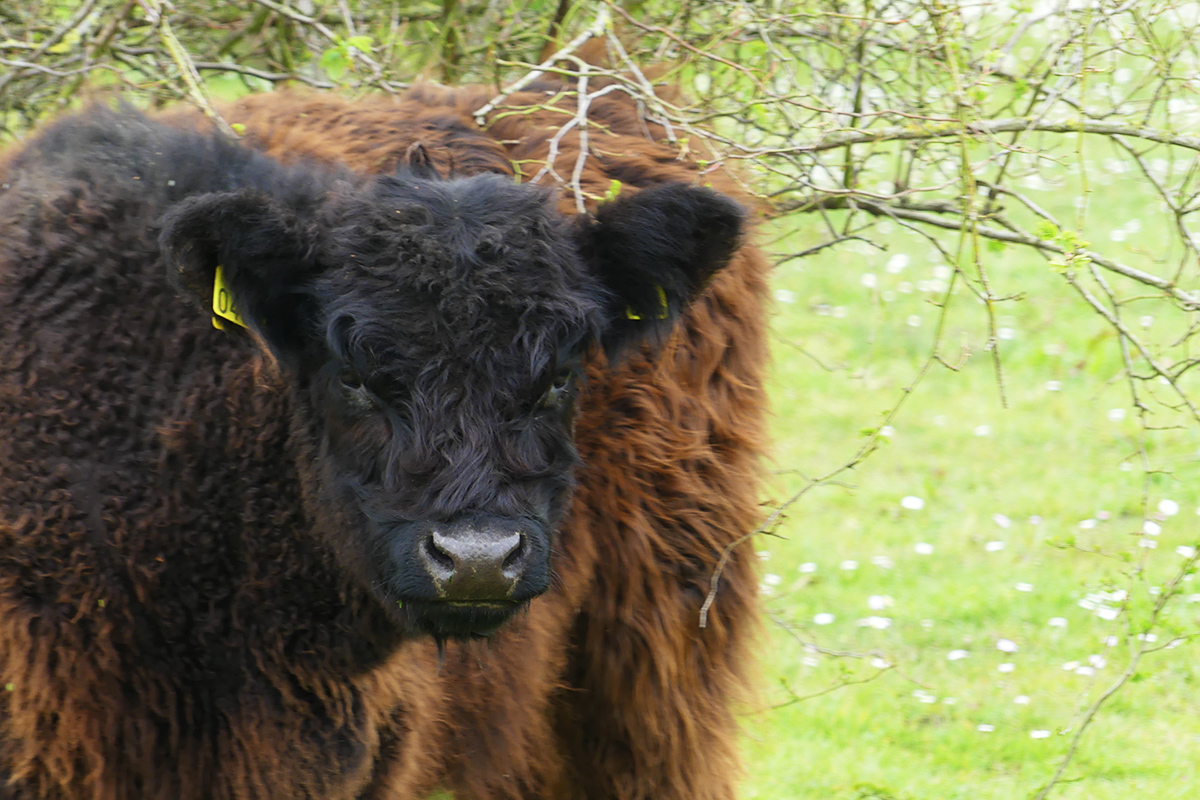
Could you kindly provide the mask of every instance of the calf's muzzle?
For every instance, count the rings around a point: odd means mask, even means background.
[[[426,533],[418,549],[418,555],[424,569],[433,582],[439,601],[456,603],[518,602],[527,599],[525,591],[517,591],[530,570],[532,548],[529,541],[529,533],[513,520],[498,517],[486,518],[475,517],[436,525]]]

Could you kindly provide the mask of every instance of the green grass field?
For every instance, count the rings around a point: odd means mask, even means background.
[[[956,366],[964,347],[971,355],[959,372],[935,364],[892,421],[877,451],[856,468],[809,492],[790,509],[779,535],[758,537],[768,619],[764,631],[761,696],[745,717],[746,798],[1032,798],[1062,760],[1088,706],[1119,679],[1137,650],[1163,648],[1142,657],[1135,675],[1096,713],[1052,798],[1190,798],[1200,796],[1199,668],[1187,634],[1200,629],[1200,583],[1187,574],[1155,626],[1147,628],[1151,608],[1200,536],[1197,425],[1144,434],[1132,409],[1116,335],[1039,256],[1012,248],[986,256],[996,295],[1022,295],[996,307],[1006,409],[987,342],[986,308],[960,286],[947,313],[942,352]],[[856,242],[782,267],[775,274],[772,478],[768,502],[779,503],[806,483],[848,461],[901,398],[929,353],[950,270],[926,243],[897,229],[881,235],[885,253]],[[1096,183],[1085,229],[1095,248],[1161,274],[1151,258],[1167,224],[1135,184]],[[1166,347],[1190,320],[1166,304],[1149,297],[1127,311],[1138,332]],[[1071,192],[1037,192],[1040,201],[1072,219]],[[1185,425],[1186,418],[1157,406],[1153,426]],[[786,240],[785,252],[818,242],[802,229]]]

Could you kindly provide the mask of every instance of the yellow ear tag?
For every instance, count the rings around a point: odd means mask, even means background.
[[[660,306],[657,318],[661,320],[669,317],[669,308],[665,291],[661,285],[657,285],[656,288],[658,293]],[[642,320],[643,318],[632,309],[632,307],[627,307],[626,316],[628,320]]]
[[[241,327],[246,327],[244,322],[234,303],[233,295],[224,277],[222,266],[218,265],[215,272],[212,305],[212,309],[214,316],[212,321],[214,327],[220,330],[225,330],[225,326],[221,323],[219,318],[226,319]]]

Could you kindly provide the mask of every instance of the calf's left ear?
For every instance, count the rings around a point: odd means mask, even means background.
[[[600,207],[595,216],[582,221],[577,241],[586,264],[610,291],[611,299],[602,344],[611,357],[668,329],[720,269],[726,266],[740,243],[745,223],[745,210],[732,199],[708,189],[685,184],[668,184],[650,188]]]
[[[175,205],[164,216],[159,240],[170,279],[207,312],[222,316],[229,322],[218,322],[223,328],[238,325],[255,331],[281,361],[292,362],[303,347],[309,321],[307,288],[316,269],[309,232],[297,216],[265,195],[249,190],[193,196]]]

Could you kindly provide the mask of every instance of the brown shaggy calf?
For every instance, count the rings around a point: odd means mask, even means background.
[[[465,799],[729,800],[738,776],[733,709],[745,680],[758,590],[746,535],[754,528],[763,411],[765,259],[747,243],[697,272],[700,295],[662,293],[680,322],[627,349],[614,340],[630,305],[652,320],[668,268],[637,296],[612,277],[640,258],[642,228],[675,227],[680,213],[697,217],[669,243],[682,253],[735,216],[710,192],[653,187],[721,181],[666,144],[621,91],[594,100],[581,188],[597,198],[620,180],[623,196],[591,228],[571,227],[575,199],[563,192],[560,223],[526,190],[492,181],[438,184],[439,176],[535,175],[567,115],[538,106],[576,107],[548,82],[507,99],[482,128],[471,115],[490,98],[486,89],[417,88],[399,100],[275,94],[246,98],[222,110],[250,145],[290,168],[197,137],[158,157],[219,172],[232,160],[254,190],[170,201],[144,207],[67,165],[51,168],[57,135],[70,147],[110,147],[109,132],[79,134],[91,121],[67,122],[0,164],[0,796],[13,800],[421,798],[442,787]],[[322,465],[341,456],[295,416],[307,393],[338,392],[350,403],[382,403],[377,374],[408,358],[407,344],[379,339],[357,363],[358,324],[389,302],[390,286],[334,285],[304,296],[241,284],[261,265],[326,258],[324,239],[306,247],[308,205],[320,202],[321,224],[358,244],[339,258],[366,257],[362,227],[393,225],[395,246],[419,261],[437,248],[404,232],[438,223],[434,209],[468,207],[466,225],[528,202],[529,228],[470,240],[474,258],[582,244],[556,261],[579,302],[561,309],[549,288],[530,325],[542,340],[555,313],[600,331],[582,352],[585,379],[529,377],[535,414],[552,418],[562,408],[578,454],[560,453],[576,484],[545,489],[547,500],[521,500],[542,477],[532,466],[516,488],[487,484],[517,508],[494,518],[531,520],[517,549],[533,563],[514,581],[536,583],[539,524],[547,524],[548,585],[517,614],[498,611],[477,578],[457,604],[428,604],[370,577],[374,565],[340,540],[344,501],[377,525],[366,484],[400,472],[388,502],[420,480],[428,502],[480,509],[481,466],[444,455],[474,433],[442,408],[413,413],[412,443],[423,438],[460,473],[430,478],[432,467],[403,449],[370,466],[354,500],[324,494]],[[206,291],[222,259],[253,332],[217,331],[174,291]],[[275,317],[295,318],[316,302],[351,371],[323,366],[301,387],[308,346]],[[421,279],[451,325],[437,336],[482,335],[498,300],[461,314],[435,276]],[[437,569],[464,570],[436,529],[421,551],[442,599],[459,583],[438,583]],[[599,290],[572,265],[629,239]],[[391,339],[437,337],[409,326],[435,305],[409,308],[396,299]],[[471,187],[471,194],[403,195],[402,222],[365,220],[405,191],[442,192],[440,185]],[[532,369],[519,338],[508,361],[492,339],[486,352],[510,374]],[[558,141],[557,173],[569,178],[580,150],[574,130]],[[355,410],[319,423],[370,442]],[[493,387],[474,415],[500,421],[509,395]],[[731,552],[704,629],[698,623],[713,574],[725,552]],[[169,135],[131,117],[111,123],[135,140]],[[515,456],[499,444],[478,457],[488,475]],[[440,374],[430,376],[430,396],[459,403]],[[140,275],[165,262],[179,272],[172,284]],[[161,117],[178,131],[203,126],[181,112]],[[401,177],[370,184],[360,176],[395,172]],[[357,291],[349,312],[327,310]],[[465,560],[485,546],[468,537]]]

